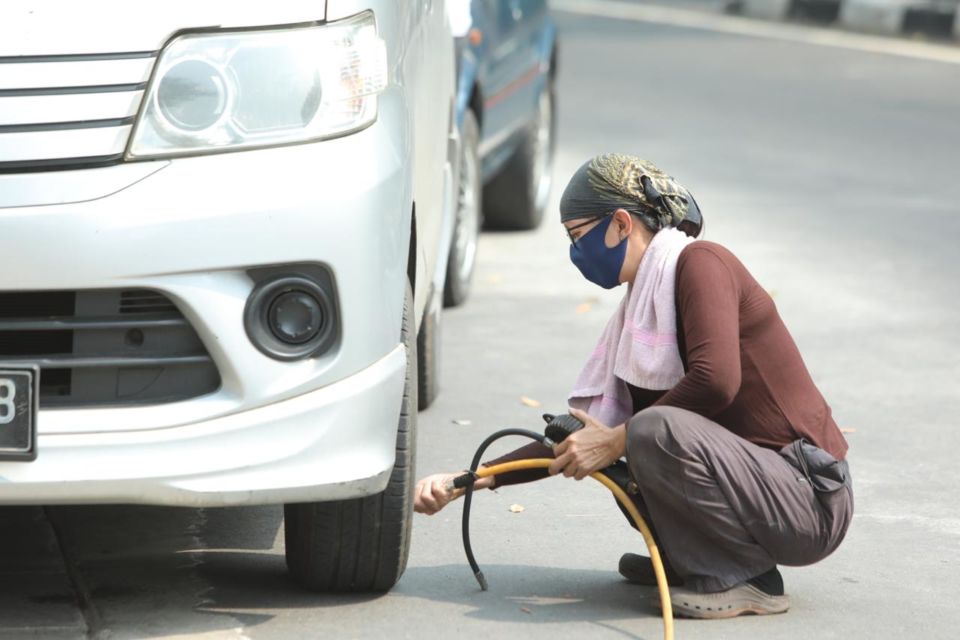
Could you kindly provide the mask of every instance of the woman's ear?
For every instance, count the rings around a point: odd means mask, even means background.
[[[623,208],[615,210],[614,214],[619,236],[621,240],[629,236],[632,231],[633,223],[634,222],[631,215]]]

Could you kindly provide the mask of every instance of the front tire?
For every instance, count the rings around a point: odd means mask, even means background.
[[[381,493],[363,498],[326,502],[288,504],[284,506],[286,561],[290,574],[299,585],[309,590],[329,592],[382,592],[392,588],[404,572],[408,560],[412,515],[413,468],[415,461],[415,436],[417,413],[417,361],[412,289],[407,283],[401,338],[407,350],[406,376],[398,425],[395,463],[386,489]]]

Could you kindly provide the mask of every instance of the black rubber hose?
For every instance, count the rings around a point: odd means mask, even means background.
[[[495,441],[508,436],[522,436],[543,443],[547,440],[546,436],[530,430],[515,428],[511,428],[496,432],[483,441],[475,453],[468,473],[455,479],[454,486],[465,487],[465,491],[462,522],[462,533],[466,557],[482,590],[488,590],[487,582],[475,559],[471,546],[469,530],[470,510],[472,502],[472,496],[476,479],[475,473],[479,467],[481,459],[487,448]]]

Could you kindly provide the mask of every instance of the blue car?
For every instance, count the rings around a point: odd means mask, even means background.
[[[540,225],[549,195],[555,144],[555,79],[557,48],[556,29],[545,0],[446,0],[456,46],[458,66],[456,116],[461,138],[461,155],[458,208],[443,300],[447,306],[455,306],[466,300],[474,268],[479,228],[530,230]]]

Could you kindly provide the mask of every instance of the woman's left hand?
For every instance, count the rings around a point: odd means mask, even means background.
[[[549,468],[551,476],[561,472],[565,476],[581,480],[594,472],[605,468],[625,454],[625,425],[611,428],[599,422],[584,412],[576,409],[571,409],[569,413],[583,422],[585,426],[572,434],[554,448],[556,458]]]

